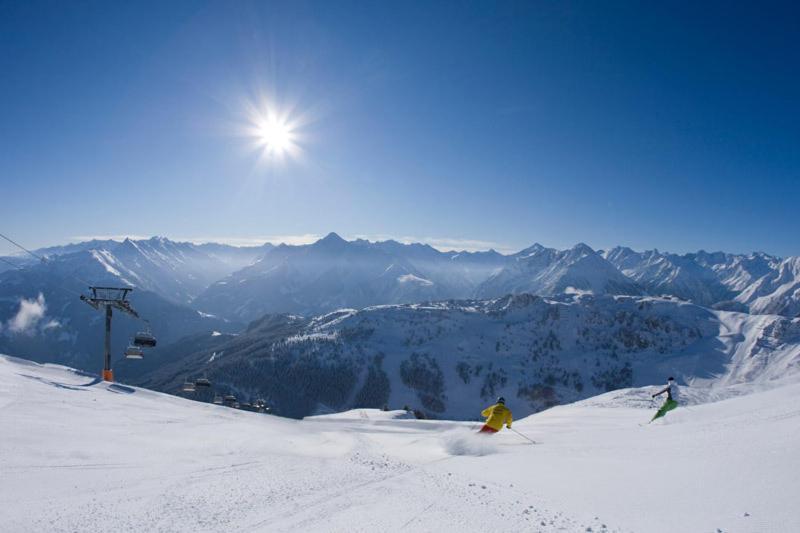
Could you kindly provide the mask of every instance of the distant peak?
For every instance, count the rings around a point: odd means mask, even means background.
[[[542,245],[538,243],[534,243],[534,244],[520,251],[518,254],[526,255],[530,255],[541,251],[545,249],[546,248]]]
[[[582,242],[581,242],[573,246],[572,250],[577,252],[588,253],[594,253],[594,251],[591,247],[586,244]]]
[[[314,242],[315,246],[332,247],[336,247],[341,246],[346,244],[347,242],[336,233],[335,232],[331,232],[323,238],[319,240],[315,243]]]
[[[329,234],[324,237],[321,241],[326,242],[346,242],[345,240],[341,238],[338,234],[334,232],[330,232]]]

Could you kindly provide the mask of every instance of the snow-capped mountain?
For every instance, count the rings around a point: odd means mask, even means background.
[[[55,256],[43,263],[37,263],[21,270],[10,270],[0,274],[0,348],[7,353],[24,354],[37,360],[64,363],[86,369],[96,369],[101,360],[103,332],[102,314],[80,301],[79,296],[87,293],[87,285],[110,286],[131,286],[127,282],[131,272],[121,266],[121,262],[109,250],[90,250]],[[236,331],[240,324],[205,315],[164,297],[161,292],[155,292],[137,286],[129,298],[143,319],[147,319],[160,342],[169,343],[187,335],[201,331]],[[119,357],[133,333],[144,328],[144,323],[117,311],[114,315],[112,346],[115,359]]]
[[[98,263],[120,283],[155,292],[177,303],[192,305],[195,309],[239,321],[255,320],[265,313],[291,312],[310,316],[344,307],[358,308],[374,305],[470,298],[489,298],[522,293],[553,295],[566,293],[671,295],[706,306],[722,309],[794,316],[800,312],[800,281],[795,258],[780,259],[759,252],[747,255],[700,251],[683,255],[654,251],[638,252],[622,246],[599,252],[582,243],[563,251],[536,244],[511,256],[494,252],[443,252],[419,243],[347,241],[333,233],[315,243],[301,246],[234,247],[215,243],[202,244],[180,243],[157,237],[145,240],[93,241],[40,249],[37,253],[54,259],[81,252],[92,260],[74,264],[74,274],[92,270]],[[22,255],[6,259],[26,269],[38,261]]]
[[[477,288],[476,296],[480,298],[490,298],[510,294],[528,293],[540,295],[554,295],[569,292],[588,292],[594,294],[622,294],[631,295],[642,294],[642,288],[622,273],[598,253],[585,244],[581,243],[570,249],[561,251],[536,244],[516,254],[511,262],[498,272],[490,277]]]
[[[33,252],[49,261],[60,260],[66,257],[74,276],[89,278],[99,264],[112,278],[114,284],[134,287],[159,293],[163,297],[181,304],[187,304],[212,283],[252,263],[264,254],[273,245],[238,247],[215,243],[198,244],[172,241],[163,237],[154,237],[140,240],[126,239],[122,241],[108,240],[96,240],[38,249]],[[5,259],[21,268],[32,267],[40,262],[25,253]],[[5,266],[0,272],[14,269],[12,265],[1,263]]]
[[[739,293],[761,278],[772,273],[777,270],[782,260],[773,256],[758,252],[750,254],[730,254],[722,252],[709,253],[701,250],[695,254],[687,254],[686,257],[690,258],[700,265],[713,271],[719,281],[732,291]]]
[[[641,285],[651,294],[668,294],[692,301],[701,305],[710,306],[716,303],[732,299],[736,294],[720,280],[718,273],[696,261],[693,255],[662,254],[657,250],[637,252],[625,247],[618,247],[604,252],[603,256],[626,276]]]
[[[792,257],[779,262],[777,266],[748,286],[737,296],[736,300],[747,305],[751,313],[761,313],[780,314],[788,316],[800,316],[800,257]]]
[[[603,253],[605,257],[624,274],[644,286],[650,294],[669,294],[703,305],[747,311],[758,314],[779,314],[787,316],[800,316],[800,260],[796,257],[781,259],[761,253],[739,255],[720,252],[710,253],[704,251],[683,255],[662,253],[657,250],[636,252],[628,248],[618,247]]]
[[[136,287],[136,297],[152,300],[154,306],[149,320],[162,323],[169,339],[210,330],[234,331],[237,325],[261,318],[266,313],[292,313],[311,317],[340,309],[473,298],[488,299],[510,294],[607,294],[672,295],[713,309],[797,316],[800,312],[800,258],[780,259],[760,253],[745,255],[701,252],[681,255],[653,251],[639,252],[619,247],[600,253],[583,244],[562,251],[535,245],[509,257],[495,252],[441,252],[427,245],[345,240],[333,233],[311,245],[239,248],[213,243],[198,245],[155,237],[147,240],[95,241],[37,250],[37,254],[49,257],[44,263],[18,255],[11,258],[22,268],[0,272],[0,334],[9,352],[33,356],[57,354],[61,361],[80,366],[95,354],[99,336],[96,316],[83,306],[76,316],[72,308],[79,293],[86,291],[88,284]],[[21,310],[23,301],[35,302],[41,292],[47,307],[47,324],[63,326],[40,330],[40,337],[13,335],[8,324]],[[115,336],[115,349],[120,349],[124,339]],[[150,362],[140,367],[153,370]]]
[[[250,264],[272,246],[240,248],[221,245],[196,245],[188,242],[178,243],[158,236],[147,240],[138,241],[127,239],[112,249],[93,249],[92,253],[96,260],[104,265],[108,271],[119,276],[124,283],[156,292],[178,303],[188,304],[212,283],[225,276]]]
[[[300,246],[281,245],[267,252],[258,262],[215,283],[194,301],[196,308],[211,313],[249,321],[268,313],[286,312],[310,315],[346,307],[362,308],[370,305],[419,302],[471,296],[477,280],[484,279],[507,262],[507,258],[495,252],[477,253],[440,252],[429,246],[418,244],[407,245],[392,241],[374,243],[363,240],[347,241],[333,233],[312,244]]]
[[[53,258],[60,255],[79,252],[94,249],[111,249],[117,246],[120,242],[112,240],[103,240],[93,239],[93,240],[41,248],[34,250],[34,254],[40,257],[47,258]],[[20,250],[16,255],[0,257],[0,273],[17,268],[29,267],[38,263],[38,259]]]
[[[245,333],[186,356],[143,378],[146,385],[176,393],[184,379],[193,375],[209,375],[221,391],[230,391],[247,399],[267,397],[278,413],[299,418],[320,410],[407,405],[433,417],[472,419],[475,403],[487,402],[499,395],[513,398],[518,412],[526,414],[614,389],[662,382],[671,374],[684,383],[700,380],[726,383],[770,381],[800,370],[800,319],[716,311],[669,298],[576,295],[546,298],[523,294],[482,301],[472,300],[372,307],[361,310],[343,310],[309,319],[292,315],[270,315],[251,324]]]

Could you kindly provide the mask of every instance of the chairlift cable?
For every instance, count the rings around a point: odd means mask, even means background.
[[[75,295],[79,296],[82,295],[78,292],[67,288],[61,285],[57,284],[53,286],[62,290],[69,293],[71,295]],[[0,262],[7,264],[20,271],[25,270],[23,266],[15,264],[0,257]]]
[[[45,258],[29,250],[8,237],[0,233],[0,237],[1,237],[12,244],[17,247],[43,262],[47,261]]]
[[[0,237],[4,239],[32,256],[40,261],[41,263],[46,264],[51,260],[47,257],[41,256],[31,251],[10,238],[4,234],[0,233]],[[92,284],[78,277],[73,274],[68,275],[85,286],[91,286]],[[21,270],[24,268],[17,265],[13,265]],[[12,264],[5,260],[4,260],[2,261],[8,264]],[[69,291],[75,294],[80,294],[73,291]]]

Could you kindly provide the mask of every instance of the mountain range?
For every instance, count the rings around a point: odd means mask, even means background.
[[[593,294],[670,295],[702,305],[754,313],[796,316],[800,311],[800,257],[779,258],[762,253],[740,254],[698,252],[681,255],[654,250],[639,252],[623,247],[597,251],[582,243],[563,251],[536,244],[515,254],[503,255],[492,250],[485,252],[443,252],[425,244],[405,244],[394,241],[371,242],[362,239],[347,241],[333,233],[309,245],[237,247],[222,244],[177,242],[160,237],[143,240],[97,240],[36,250],[78,276],[91,277],[99,264],[113,283],[151,291],[170,301],[225,318],[247,322],[269,313],[321,314],[343,307],[359,308],[374,305],[471,298],[494,298],[507,294],[529,293],[548,296],[573,292],[588,292]],[[3,258],[28,270],[38,262],[27,256]],[[6,271],[14,269],[4,262]]]
[[[640,252],[622,247],[597,251],[583,243],[562,251],[536,244],[517,253],[440,251],[424,244],[389,241],[346,240],[333,233],[311,244],[245,247],[177,242],[164,238],[89,241],[34,251],[43,261],[19,255],[4,259],[18,266],[0,272],[0,351],[48,362],[58,362],[97,371],[102,343],[102,316],[77,298],[92,285],[133,287],[131,301],[159,339],[159,346],[138,364],[122,361],[116,365],[129,379],[151,381],[166,389],[174,386],[174,380],[193,372],[193,353],[204,353],[228,342],[244,342],[251,346],[275,346],[282,337],[312,335],[318,321],[333,320],[337,312],[390,317],[375,322],[376,335],[388,334],[408,315],[426,317],[435,306],[449,306],[463,314],[468,309],[480,309],[481,316],[493,316],[492,306],[510,295],[534,295],[551,299],[591,297],[654,299],[673,302],[675,310],[690,302],[706,313],[742,312],[743,321],[758,320],[755,315],[794,317],[800,315],[800,257],[780,258],[761,253],[744,254],[712,253],[671,254],[655,250]],[[133,333],[147,325],[117,312],[114,321],[112,348],[117,358]],[[385,344],[370,356],[410,358],[419,332],[406,344]],[[647,319],[642,309],[623,307],[607,313],[630,313],[635,323]],[[281,352],[302,359],[316,357],[315,344],[299,343],[309,351]],[[503,357],[501,351],[483,353],[483,368]],[[233,370],[224,370],[222,382],[238,390]],[[683,341],[691,341],[692,321],[683,321]],[[245,383],[252,370],[243,362],[237,367]],[[496,332],[487,338],[500,347],[507,341]],[[322,405],[347,405],[311,396],[309,400]],[[527,325],[537,336],[542,332],[538,318]],[[556,336],[562,345],[572,339],[564,329]],[[262,358],[260,351],[239,350],[248,357]],[[581,377],[584,388],[591,385],[593,374]],[[558,402],[571,397],[555,388]],[[514,322],[503,322],[500,331],[515,328]],[[520,345],[512,350],[515,358],[523,357]],[[475,342],[463,344],[464,350],[475,351]],[[388,376],[394,380],[401,370],[399,366]],[[569,327],[579,327],[577,317]],[[551,309],[574,309],[558,305]]]

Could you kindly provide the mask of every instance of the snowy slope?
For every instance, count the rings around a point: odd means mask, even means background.
[[[554,408],[515,423],[515,429],[542,443],[534,446],[508,430],[489,438],[472,436],[469,423],[398,419],[368,410],[355,416],[332,416],[299,422],[203,404],[122,385],[110,385],[60,366],[41,366],[17,359],[0,357],[0,519],[4,532],[119,531],[293,531],[566,532],[606,531],[664,533],[683,531],[742,533],[799,531],[800,457],[800,412],[795,405],[800,389],[796,383],[715,403],[675,410],[661,423],[640,427],[653,413],[646,402],[638,409],[606,398],[604,407],[578,404]]]

